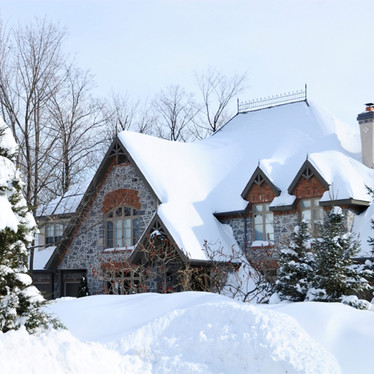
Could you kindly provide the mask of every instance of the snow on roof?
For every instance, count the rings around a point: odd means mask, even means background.
[[[88,181],[83,182],[75,184],[63,195],[57,197],[49,202],[49,203],[38,208],[37,215],[39,217],[43,216],[58,215],[74,213],[76,210],[88,186]]]
[[[35,248],[34,252],[33,265],[33,269],[36,270],[42,270],[44,269],[46,264],[52,255],[56,247],[57,246],[48,246],[50,247],[42,248]]]
[[[342,123],[313,103],[300,102],[239,114],[234,117],[223,127],[211,137],[194,143],[181,143],[168,141],[141,134],[124,131],[118,136],[154,190],[161,202],[159,214],[180,248],[188,252],[192,259],[207,259],[202,247],[204,242],[220,244],[228,252],[236,242],[229,226],[223,225],[214,217],[213,213],[243,210],[248,204],[240,195],[260,161],[261,168],[269,178],[282,192],[276,201],[280,205],[287,205],[294,198],[287,193],[288,188],[306,159],[308,157],[328,183],[332,183],[332,191],[342,199],[349,198],[370,201],[364,187],[367,184],[374,186],[374,172],[360,163],[360,144],[359,129]]]

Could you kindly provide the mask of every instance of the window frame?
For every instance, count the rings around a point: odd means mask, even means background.
[[[323,207],[319,205],[321,197],[313,197],[311,198],[306,198],[300,199],[299,204],[300,221],[304,219],[308,222],[308,226],[311,234],[315,236],[320,232],[323,225],[324,217],[323,211]],[[304,212],[310,211],[310,221],[304,217]],[[308,201],[310,202],[310,207],[303,207],[303,203]],[[316,211],[320,212],[318,214],[321,218],[316,218]],[[320,227],[317,226],[319,223]]]
[[[66,228],[66,223],[62,222],[49,222],[45,224],[44,232],[45,236],[44,240],[45,242],[44,244],[47,246],[55,245],[57,243],[63,238],[64,232]],[[51,232],[52,234],[53,235],[48,235],[51,234],[47,231],[50,231],[49,228],[52,228]],[[60,232],[56,227],[59,226]],[[57,235],[57,233],[61,234],[62,235]]]
[[[260,203],[256,203],[252,204],[252,211],[253,241],[269,241],[274,242],[274,237],[275,233],[274,226],[274,213],[270,209],[270,202],[264,202]],[[262,231],[262,238],[256,238],[256,227],[260,227],[262,228],[261,233]],[[256,223],[256,216],[261,216],[261,224]],[[271,224],[272,232],[268,232],[267,228],[269,224]],[[271,217],[271,222],[267,222],[267,217]],[[255,209],[261,206],[261,210],[257,210]]]
[[[134,245],[134,220],[139,217],[139,212],[136,208],[126,205],[122,205],[113,208],[105,214],[105,248],[125,248],[130,247]],[[109,238],[109,232],[111,232],[111,238]],[[109,224],[111,222],[111,230]],[[126,232],[130,234],[126,235]],[[130,214],[125,213],[126,211]],[[119,210],[121,212],[119,215]]]

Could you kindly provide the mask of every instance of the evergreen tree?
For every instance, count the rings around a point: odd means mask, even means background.
[[[281,300],[300,301],[304,301],[309,288],[313,272],[314,255],[310,250],[310,240],[311,238],[307,222],[303,220],[300,225],[295,227],[294,231],[291,235],[291,240],[289,248],[280,250],[279,259],[280,266],[276,283],[275,290],[278,293]]]
[[[33,236],[36,229],[36,225],[32,215],[28,210],[25,200],[22,194],[22,183],[15,165],[17,146],[9,129],[0,118],[0,240],[0,331],[5,332],[25,326],[30,333],[41,327],[47,327],[51,325],[58,326],[58,322],[39,309],[44,300],[41,294],[32,284],[32,279],[27,273],[28,244],[33,240]]]
[[[317,240],[315,244],[315,254],[316,258],[315,267],[315,276],[313,282],[313,287],[308,294],[308,300],[325,301],[341,301],[343,296],[357,295],[370,287],[366,279],[362,277],[358,267],[354,265],[353,258],[359,253],[359,244],[355,237],[355,233],[350,233],[345,231],[343,222],[344,218],[341,208],[335,206],[327,216],[322,232],[321,239]]]
[[[81,279],[81,280],[77,295],[78,299],[80,297],[89,296],[89,291],[87,282],[87,278],[83,276]]]

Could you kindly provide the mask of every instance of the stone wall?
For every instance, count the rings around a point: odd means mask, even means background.
[[[86,269],[88,285],[91,293],[101,293],[103,288],[103,281],[98,277],[93,269],[98,269],[103,262],[115,259],[123,261],[128,255],[125,250],[123,253],[104,252],[105,246],[105,215],[103,211],[103,206],[105,197],[117,190],[126,189],[136,191],[131,194],[133,200],[135,195],[138,201],[136,208],[139,208],[139,216],[134,223],[134,233],[137,240],[145,230],[150,222],[157,208],[157,198],[146,184],[133,165],[129,163],[122,164],[113,166],[106,178],[87,214],[72,242],[62,262],[58,269]]]

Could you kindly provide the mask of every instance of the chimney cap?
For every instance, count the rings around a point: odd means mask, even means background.
[[[366,106],[366,112],[374,112],[374,103],[367,103],[365,104]]]

